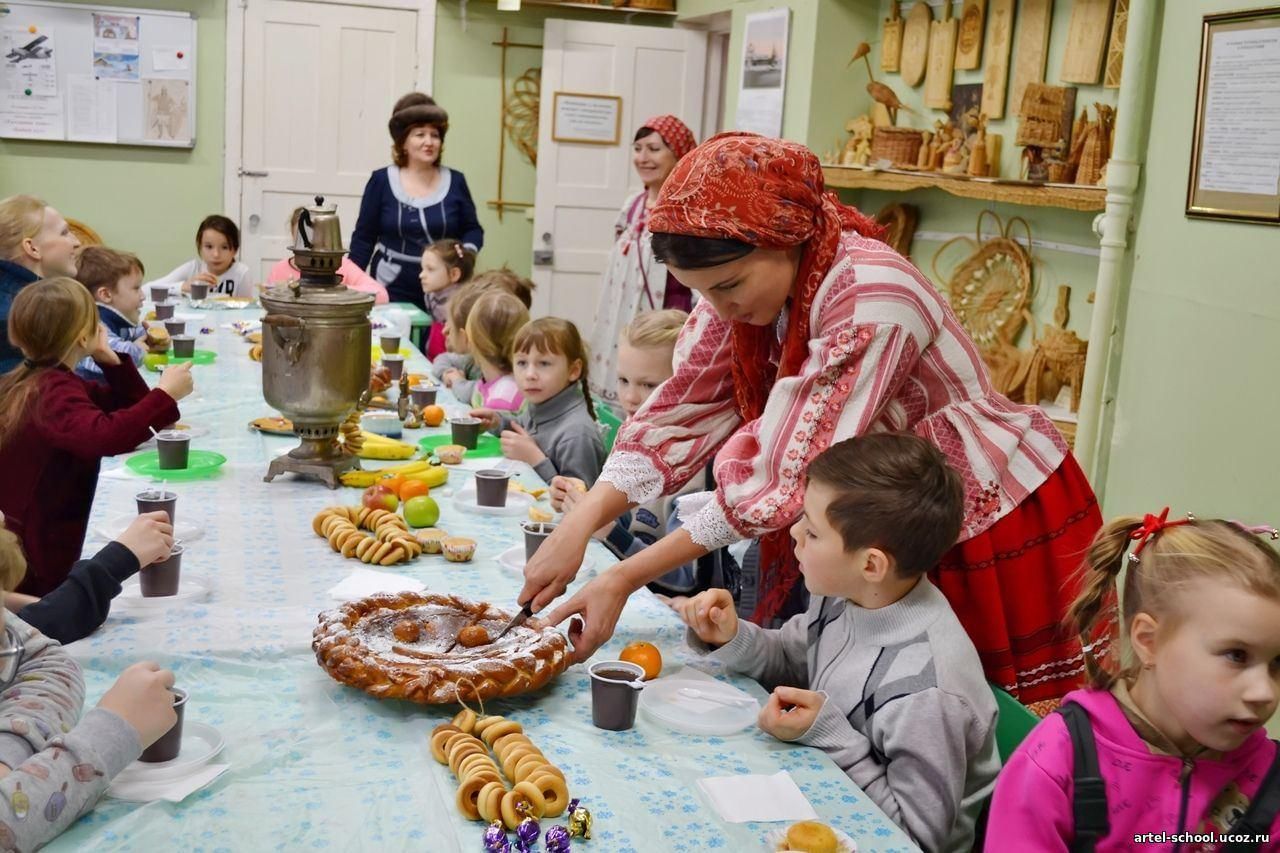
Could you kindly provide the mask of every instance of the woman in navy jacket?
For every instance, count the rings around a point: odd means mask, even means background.
[[[350,259],[385,285],[392,302],[410,302],[424,309],[423,294],[419,278],[424,247],[444,237],[456,239],[477,252],[483,246],[483,233],[469,189],[462,173],[439,164],[444,140],[448,127],[448,113],[425,94],[411,92],[396,103],[389,123],[394,164],[374,172],[366,185],[357,222],[350,243]]]

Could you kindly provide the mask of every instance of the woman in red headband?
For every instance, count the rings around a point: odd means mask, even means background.
[[[935,288],[910,263],[881,242],[876,224],[825,191],[818,159],[801,145],[735,132],[714,137],[681,161],[665,184],[650,218],[655,253],[701,297],[677,347],[677,371],[621,429],[602,476],[527,565],[521,600],[540,610],[562,592],[580,562],[591,532],[632,506],[675,491],[713,456],[717,488],[699,505],[683,507],[683,527],[597,578],[548,615],[553,624],[581,614],[586,626],[570,626],[577,659],[585,658],[609,637],[628,594],[671,568],[739,539],[760,538],[761,577],[753,621],[768,627],[803,608],[803,591],[787,528],[801,514],[807,463],[837,440],[876,431],[909,431],[935,442],[964,480],[966,512],[960,539],[930,576],[948,597],[982,657],[988,677],[1026,703],[1056,699],[1079,684],[1083,661],[1079,644],[1062,626],[1062,618],[1077,591],[1076,568],[1102,521],[1094,494],[1057,430],[1039,408],[1013,404],[995,391],[977,350]]]
[[[618,338],[639,312],[667,308],[689,311],[692,306],[692,295],[689,289],[679,282],[653,254],[649,227],[650,211],[657,202],[660,189],[678,162],[695,147],[695,138],[689,128],[674,115],[650,117],[635,133],[633,143],[633,165],[643,185],[642,189],[626,200],[615,226],[616,236],[609,258],[588,340],[590,386],[593,395],[609,404],[622,417],[616,390]]]

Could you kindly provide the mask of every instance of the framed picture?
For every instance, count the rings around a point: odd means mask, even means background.
[[[1192,151],[1186,206],[1187,216],[1280,225],[1280,5],[1266,8],[1204,16]]]
[[[553,116],[552,139],[557,142],[569,142],[611,146],[619,144],[621,135],[622,100],[619,96],[562,92],[555,92],[553,96]]]

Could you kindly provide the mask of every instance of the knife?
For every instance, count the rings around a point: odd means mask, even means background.
[[[496,642],[513,628],[524,623],[529,617],[533,615],[532,606],[532,599],[530,602],[524,605],[518,613],[517,612],[497,636],[493,638],[492,642]]]

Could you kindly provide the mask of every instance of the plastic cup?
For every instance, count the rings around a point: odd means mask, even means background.
[[[643,687],[644,670],[637,664],[621,661],[602,661],[591,665],[588,670],[591,677],[593,724],[598,728],[613,731],[624,731],[633,728],[637,710],[639,694]]]
[[[390,377],[393,382],[398,382],[403,374],[405,358],[398,354],[384,354],[382,358],[382,365],[390,371]]]
[[[174,708],[177,715],[177,719],[173,727],[139,755],[139,760],[144,762],[153,763],[170,761],[178,757],[181,749],[184,711],[188,696],[186,691],[176,687],[170,689],[174,696]]]
[[[158,303],[167,299],[170,292],[167,285],[151,285],[149,288],[150,296],[153,302]]]
[[[177,594],[180,586],[180,576],[181,560],[184,549],[181,543],[175,543],[168,558],[143,568],[139,575],[141,595],[148,598],[173,596]]]
[[[171,337],[181,336],[185,334],[186,322],[174,319],[164,320],[164,327]]]
[[[410,388],[411,400],[415,407],[422,408],[435,404],[438,390],[436,386],[420,385],[415,385]]]
[[[176,304],[168,300],[155,302],[155,311],[157,320],[163,321],[172,319],[176,309]]]
[[[521,524],[524,535],[526,564],[533,556],[558,525],[550,522],[527,522]]]
[[[504,507],[507,501],[509,480],[511,476],[510,472],[498,469],[486,469],[475,472],[477,502],[480,506],[491,507]]]
[[[207,298],[210,285],[206,282],[193,282],[190,286],[190,298],[194,301],[201,301]]]
[[[380,346],[383,354],[388,355],[399,354],[401,338],[399,335],[382,335],[380,338]]]
[[[190,358],[194,357],[195,347],[195,340],[194,336],[181,334],[171,336],[171,340],[174,356],[180,358]]]
[[[450,419],[453,443],[464,447],[469,450],[475,450],[476,448],[481,426],[481,422],[478,418],[464,417]]]
[[[190,442],[190,436],[184,432],[172,430],[167,430],[157,434],[156,439],[159,461],[159,468],[163,470],[171,470],[184,469],[188,467]]]
[[[177,493],[159,489],[151,489],[136,493],[135,498],[139,515],[140,514],[158,511],[164,511],[168,515],[170,524],[173,524],[176,516],[176,504],[178,497]]]

